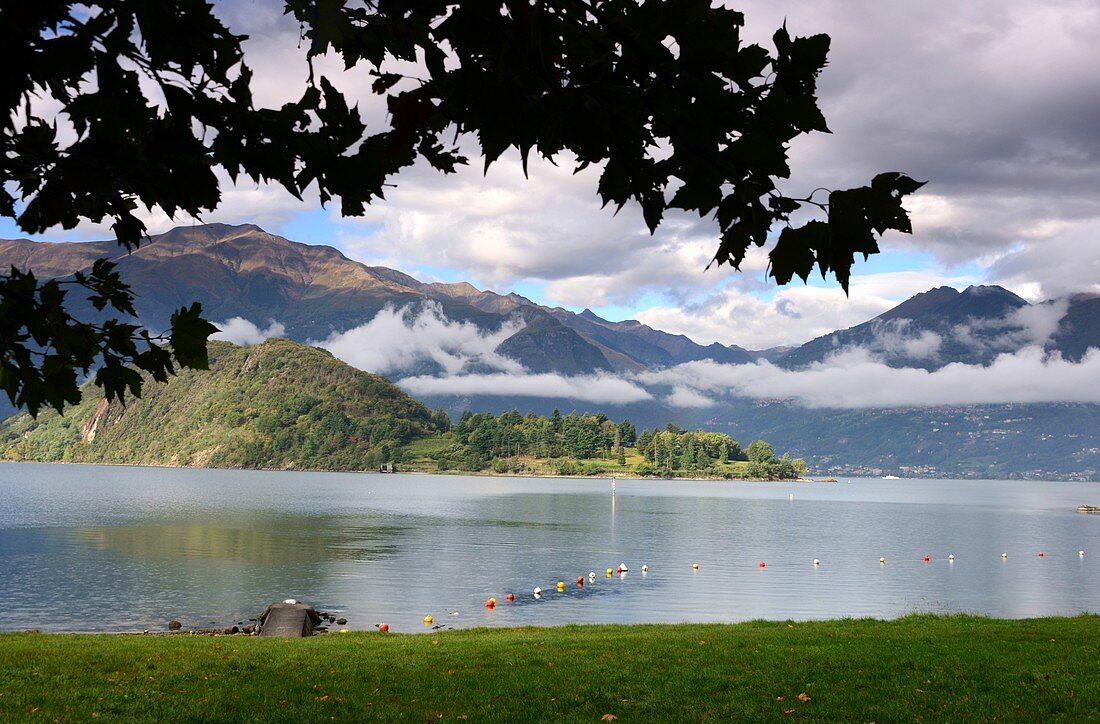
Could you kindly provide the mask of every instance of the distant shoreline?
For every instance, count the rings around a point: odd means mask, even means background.
[[[342,470],[303,468],[268,468],[212,467],[147,463],[98,463],[88,462],[0,460],[0,464],[60,465],[73,466],[141,468],[193,470],[274,472],[289,473],[322,473],[372,475],[430,475],[529,479],[596,479],[619,480],[655,480],[672,481],[748,483],[764,482],[809,484],[838,482],[835,478],[819,479],[806,478],[794,479],[733,478],[715,477],[694,477],[680,476],[674,477],[623,475],[603,473],[587,475],[571,475],[532,473],[498,473],[491,471],[466,471],[452,470],[432,471],[414,470],[383,473],[373,470]]]

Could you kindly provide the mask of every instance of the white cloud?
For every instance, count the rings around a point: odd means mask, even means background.
[[[706,408],[716,405],[715,401],[709,397],[687,387],[680,385],[675,385],[671,393],[664,398],[669,405],[680,408]]]
[[[1057,331],[1069,305],[1068,298],[1045,303],[1021,307],[1003,318],[990,320],[974,320],[952,328],[952,336],[962,343],[996,351],[1011,351],[1028,346],[1044,346]]]
[[[566,376],[555,374],[477,374],[442,377],[419,376],[402,379],[397,383],[415,396],[457,395],[518,396],[549,398],[564,398],[600,404],[627,404],[652,399],[651,394],[633,382],[607,375]]]
[[[1056,402],[1100,403],[1100,387],[1094,383],[1100,376],[1100,350],[1093,349],[1078,363],[1071,363],[1056,355],[1048,357],[1040,347],[1028,347],[1013,354],[1000,355],[988,366],[953,363],[931,372],[920,369],[889,367],[866,350],[849,350],[802,370],[794,371],[783,369],[764,361],[749,365],[728,365],[707,361],[685,363],[665,371],[638,374],[635,379],[645,386],[671,385],[674,389],[689,389],[714,400],[724,395],[758,398],[789,399],[809,407],[855,408],[932,406],[978,404]]]
[[[285,335],[285,329],[284,325],[274,320],[269,320],[268,326],[262,329],[247,319],[240,317],[234,317],[226,321],[214,324],[221,330],[210,337],[210,339],[228,341],[241,345],[251,345],[258,344],[271,337],[281,337]]]
[[[434,361],[449,375],[459,374],[469,365],[478,364],[513,373],[520,373],[524,370],[519,363],[496,352],[497,346],[524,327],[523,321],[518,319],[506,321],[497,331],[485,332],[472,323],[451,321],[446,318],[438,305],[428,304],[414,314],[409,308],[400,309],[386,308],[379,312],[370,322],[342,333],[335,333],[323,342],[313,343],[330,351],[333,355],[359,369],[380,374],[406,369],[421,361]]]

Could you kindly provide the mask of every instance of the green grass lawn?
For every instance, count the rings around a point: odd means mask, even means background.
[[[357,633],[294,640],[236,637],[0,634],[0,720],[124,717],[137,719],[274,720],[362,719],[599,721],[606,715],[627,720],[676,721],[807,718],[838,721],[1096,720],[1100,715],[1100,616],[996,621],[964,616],[912,616],[889,622],[861,620],[802,623],[755,622],[735,625],[595,626],[457,631],[425,635]]]

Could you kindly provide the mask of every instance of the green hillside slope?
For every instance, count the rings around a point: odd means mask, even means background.
[[[143,399],[130,399],[125,407],[116,402],[109,404],[86,386],[83,402],[61,416],[49,411],[35,420],[24,414],[0,424],[0,454],[9,459],[75,462],[290,469],[359,470],[376,468],[399,445],[439,432],[430,410],[381,377],[356,370],[321,350],[276,338],[252,347],[241,347],[223,342],[210,343],[211,371],[205,372],[184,371],[166,384],[146,383]]]

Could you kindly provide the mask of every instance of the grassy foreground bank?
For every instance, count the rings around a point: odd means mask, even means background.
[[[423,720],[531,719],[597,721],[609,714],[621,720],[685,720],[788,717],[854,721],[1007,719],[1011,720],[1094,719],[1100,715],[1100,616],[1009,621],[960,616],[912,616],[889,622],[864,620],[800,623],[756,622],[734,625],[602,626],[459,631],[422,635],[356,633],[295,640],[226,637],[0,634],[0,719],[122,717],[141,719],[295,720],[389,718]]]

